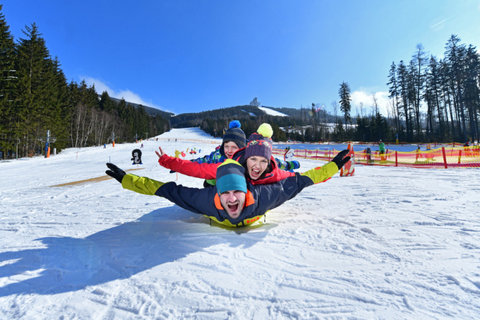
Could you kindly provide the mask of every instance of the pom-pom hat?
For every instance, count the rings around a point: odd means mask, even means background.
[[[265,158],[270,161],[270,160],[272,153],[272,140],[268,138],[263,137],[262,139],[258,139],[250,140],[249,141],[245,149],[245,159],[248,159],[249,157],[256,156],[260,156]]]
[[[216,177],[216,184],[217,190],[219,194],[229,191],[238,191],[247,192],[247,187],[245,177],[245,168],[236,161],[231,159],[227,159],[217,168]]]
[[[273,130],[270,124],[266,123],[263,123],[258,127],[257,132],[258,133],[264,137],[271,138],[273,135]]]
[[[246,136],[242,129],[241,130],[241,125],[239,121],[238,120],[234,120],[229,123],[229,128],[225,133],[223,137],[223,144],[230,141],[234,142],[239,148],[244,148],[246,145]]]
[[[258,128],[256,133],[251,134],[245,150],[245,159],[254,156],[261,156],[266,158],[269,162],[272,154],[273,143],[271,139],[270,139],[273,134],[273,130],[270,124],[266,123],[262,123]]]

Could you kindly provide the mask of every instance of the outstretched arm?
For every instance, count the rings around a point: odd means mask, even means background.
[[[205,179],[215,179],[216,175],[216,170],[220,163],[217,164],[213,163],[201,163],[193,162],[189,160],[185,160],[169,156],[159,147],[159,152],[155,151],[159,159],[159,164],[168,169],[190,176]]]
[[[107,165],[109,169],[105,172],[121,183],[123,188],[142,194],[149,195],[156,195],[165,198],[179,206],[187,210],[192,212],[220,218],[219,213],[215,208],[213,199],[216,193],[216,188],[208,188],[202,189],[185,187],[171,182],[164,183],[150,178],[137,176],[132,174],[126,174],[124,171],[113,164],[109,163]]]
[[[123,188],[139,193],[149,195],[155,195],[157,190],[165,183],[151,179],[130,174],[126,174],[122,169],[111,163],[107,163],[107,167],[110,169],[105,172],[109,175],[114,178],[121,183]]]
[[[309,177],[312,181],[315,184],[326,181],[332,177],[344,164],[350,160],[350,156],[347,156],[349,150],[343,150],[336,155],[332,160],[332,161],[320,167],[315,168],[307,171],[301,174],[301,175]]]

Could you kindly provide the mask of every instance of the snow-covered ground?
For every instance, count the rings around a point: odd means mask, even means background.
[[[480,319],[480,169],[420,169],[357,166],[354,177],[334,176],[331,180],[305,189],[297,197],[268,213],[264,226],[245,229],[225,229],[210,225],[205,217],[188,212],[159,197],[141,195],[125,190],[113,179],[59,187],[49,186],[103,176],[106,162],[110,161],[125,169],[138,168],[130,162],[132,149],[140,147],[141,143],[67,150],[48,159],[36,158],[0,162],[0,319],[332,319]],[[158,165],[154,152],[160,145],[170,154],[195,147],[205,154],[213,150],[219,141],[191,129],[176,129],[159,137],[158,141],[143,141],[143,163],[135,173],[164,181],[178,180],[181,184],[202,187],[202,180],[171,173]],[[301,160],[301,171],[323,164],[312,160]]]

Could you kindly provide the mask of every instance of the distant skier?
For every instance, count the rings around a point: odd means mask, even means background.
[[[381,160],[381,161],[385,161],[386,159],[385,153],[386,151],[384,142],[381,139],[379,142],[379,152]]]
[[[416,154],[416,158],[415,163],[418,163],[419,162],[419,158],[423,157],[422,156],[421,152],[421,148],[420,145],[417,145]]]
[[[284,157],[284,159],[285,161],[289,161],[293,160],[294,154],[294,150],[289,146],[287,146],[285,150]]]
[[[385,152],[386,151],[384,142],[381,139],[379,142],[379,150],[380,154],[384,154]]]
[[[369,164],[373,163],[371,155],[371,148],[369,147],[367,147],[365,151],[366,161],[367,159],[367,164]]]
[[[285,150],[284,156],[284,160],[278,159],[280,158],[275,158],[275,160],[278,164],[278,166],[280,169],[289,171],[293,172],[294,169],[296,169],[300,168],[300,163],[296,160],[292,159],[294,158],[294,151],[289,145]]]
[[[142,164],[142,160],[141,159],[142,153],[140,149],[134,149],[132,152],[132,156],[131,160],[134,162],[131,164],[135,165]]]

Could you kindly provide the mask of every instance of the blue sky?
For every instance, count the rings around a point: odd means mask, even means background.
[[[137,1],[115,0],[84,0],[80,1],[48,0],[0,0],[10,31],[17,41],[24,36],[21,30],[35,22],[45,40],[52,57],[57,57],[68,80],[78,82],[84,79],[101,91],[107,90],[109,95],[176,113],[194,112],[247,104],[256,96],[262,105],[280,107],[309,107],[313,103],[324,105],[332,113],[332,102],[338,101],[338,89],[343,81],[348,83],[352,92],[353,113],[363,102],[364,112],[370,113],[374,93],[385,115],[388,109],[387,78],[391,62],[409,61],[416,50],[417,44],[422,44],[427,53],[442,59],[446,42],[452,34],[456,34],[464,44],[471,44],[480,49],[480,0],[343,0],[304,0],[300,1],[268,0],[247,0],[237,1],[215,0],[149,0]]]

